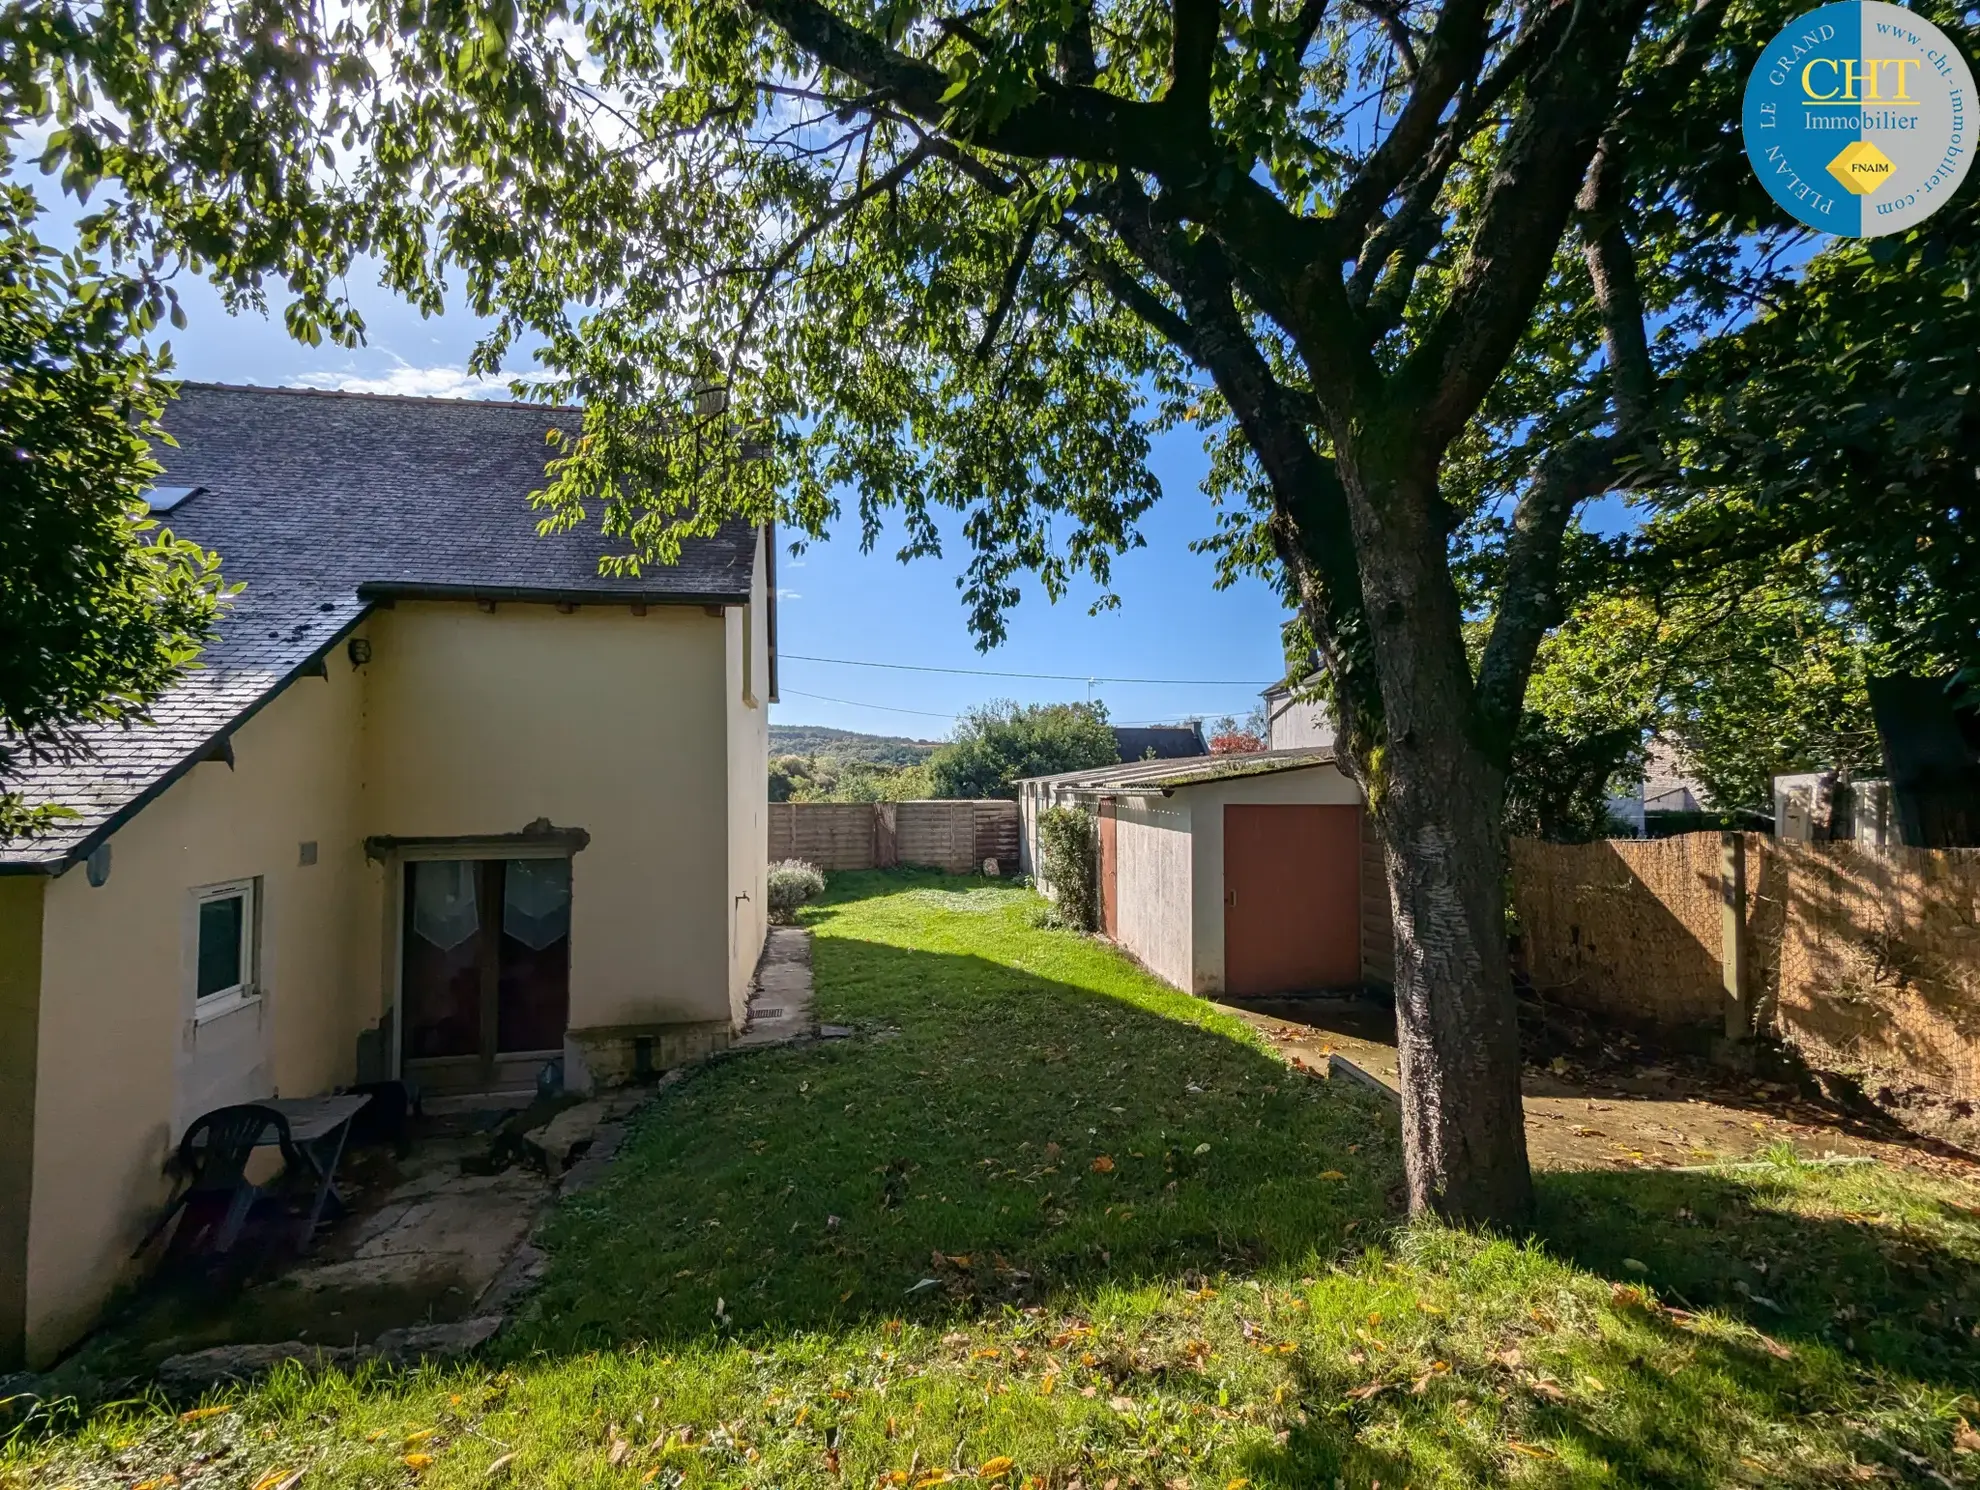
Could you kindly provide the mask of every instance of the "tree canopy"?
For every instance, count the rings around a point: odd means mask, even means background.
[[[1019,704],[1007,701],[974,708],[959,719],[952,739],[931,756],[926,766],[932,796],[947,798],[1014,797],[1013,783],[1022,778],[1116,763],[1121,759],[1104,704]]]
[[[37,208],[26,188],[0,183],[0,478],[0,842],[44,829],[62,808],[28,803],[7,784],[29,760],[77,755],[88,725],[142,718],[146,708],[193,659],[214,624],[223,596],[215,557],[173,535],[147,516],[141,496],[159,470],[148,449],[166,392],[167,361],[133,342],[161,309],[128,278],[106,273],[83,256],[55,252],[35,236]],[[10,158],[0,147],[0,172]]]

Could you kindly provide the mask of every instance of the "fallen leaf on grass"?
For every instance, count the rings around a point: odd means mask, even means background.
[[[1955,1451],[1961,1453],[1980,1453],[1980,1431],[1976,1431],[1963,1416],[1957,1419],[1953,1441]]]
[[[629,1440],[621,1438],[614,1440],[608,1454],[608,1463],[615,1468],[622,1465],[630,1453],[631,1447]]]
[[[1050,1396],[1054,1392],[1058,1379],[1057,1373],[1048,1373],[1040,1380],[1038,1389],[1041,1396]]]
[[[1320,1173],[1319,1179],[1325,1181],[1342,1181],[1347,1177],[1343,1171],[1329,1169]]]
[[[979,1478],[992,1479],[1006,1475],[1014,1466],[1014,1460],[1008,1456],[996,1456],[982,1464],[977,1471]]]
[[[1785,1360],[1794,1360],[1794,1351],[1790,1348],[1762,1333],[1756,1332],[1757,1337],[1763,1347],[1771,1355],[1778,1359]]]
[[[202,1420],[230,1412],[234,1409],[229,1404],[192,1409],[181,1414],[179,1421],[188,1423]]]
[[[273,1490],[286,1482],[293,1483],[300,1480],[302,1474],[298,1471],[293,1474],[285,1468],[277,1468],[269,1471],[256,1481],[253,1490]]]
[[[1109,1398],[1109,1405],[1111,1409],[1119,1413],[1127,1414],[1135,1411],[1135,1404],[1132,1399],[1124,1396],[1117,1395]]]
[[[1516,1453],[1530,1457],[1550,1459],[1558,1457],[1553,1451],[1540,1446],[1516,1440],[1507,1440],[1507,1447]]]
[[[1366,1401],[1389,1389],[1394,1383],[1375,1381],[1348,1390],[1346,1396],[1349,1400]]]
[[[409,1432],[405,1437],[404,1442],[408,1448],[423,1442],[432,1436],[435,1430],[429,1427]]]
[[[1111,1157],[1103,1154],[1095,1158],[1089,1166],[1092,1171],[1098,1173],[1108,1173],[1114,1171],[1115,1163]]]
[[[421,1471],[431,1466],[435,1462],[433,1455],[421,1453],[413,1453],[402,1456],[402,1463],[416,1471]]]
[[[512,1451],[501,1455],[492,1461],[485,1472],[485,1476],[492,1479],[506,1472],[516,1457]]]

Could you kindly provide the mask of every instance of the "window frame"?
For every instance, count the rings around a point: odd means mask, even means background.
[[[195,1023],[203,1023],[257,1003],[261,997],[257,962],[259,881],[253,877],[194,888],[192,894],[192,986]],[[200,941],[200,910],[206,903],[239,897],[242,905],[239,958],[240,982],[204,995],[198,992]]]

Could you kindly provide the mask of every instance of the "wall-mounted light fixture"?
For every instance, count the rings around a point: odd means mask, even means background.
[[[87,857],[85,863],[87,883],[94,888],[100,888],[108,881],[111,868],[111,845],[106,842],[97,846]]]
[[[346,650],[353,669],[371,662],[373,653],[370,641],[364,637],[352,637],[347,644]]]

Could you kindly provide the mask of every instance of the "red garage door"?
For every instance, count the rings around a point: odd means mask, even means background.
[[[1360,983],[1360,807],[1352,805],[1231,805],[1224,808],[1225,948],[1225,990],[1232,995],[1249,996],[1350,987]]]

